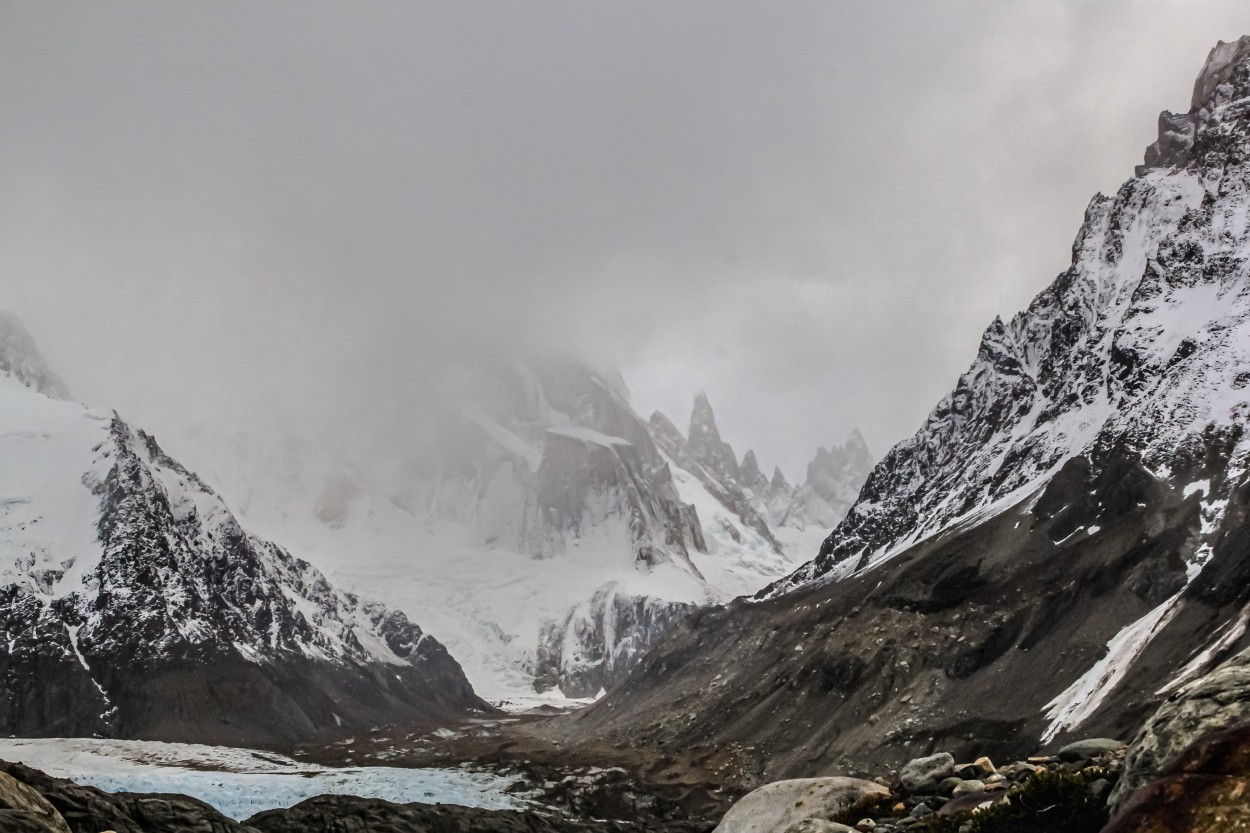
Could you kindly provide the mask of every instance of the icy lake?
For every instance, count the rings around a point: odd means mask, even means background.
[[[446,803],[493,809],[522,807],[523,801],[503,792],[513,781],[497,776],[460,769],[416,769],[376,766],[353,768],[329,768],[300,762],[273,753],[244,749],[158,742],[85,739],[0,739],[0,759],[20,762],[55,776],[112,792],[180,793],[203,800],[230,817],[240,821],[264,810],[287,807],[321,794],[346,794],[398,802]]]

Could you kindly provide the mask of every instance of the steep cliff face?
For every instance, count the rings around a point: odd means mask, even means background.
[[[1194,107],[1182,117],[1167,115],[1144,167],[1113,196],[1093,199],[1073,249],[1072,265],[1010,322],[995,321],[985,332],[972,365],[915,436],[894,447],[873,470],[851,511],[826,540],[818,558],[749,602],[690,618],[618,690],[579,718],[576,730],[684,749],[707,743],[751,745],[766,778],[870,768],[938,748],[1019,755],[1078,734],[1128,737],[1163,697],[1246,644],[1250,589],[1247,507],[1250,503],[1250,89],[1250,39],[1217,46],[1198,80]],[[685,720],[665,723],[645,717],[666,701],[688,712]]]
[[[223,501],[194,474],[164,454],[151,436],[131,428],[114,413],[44,396],[30,380],[29,368],[42,366],[27,336],[20,357],[10,355],[0,376],[0,674],[5,682],[0,704],[0,730],[19,735],[109,735],[218,742],[270,743],[329,738],[385,722],[442,720],[484,706],[445,649],[400,613],[335,589],[321,573],[280,546],[245,532]],[[42,386],[58,394],[63,391],[44,373]]]

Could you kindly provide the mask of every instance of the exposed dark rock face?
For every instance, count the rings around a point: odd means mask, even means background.
[[[677,621],[695,609],[695,605],[630,594],[614,583],[601,589],[588,601],[573,608],[563,622],[551,623],[540,638],[537,666],[539,670],[537,685],[541,691],[556,686],[568,697],[590,697],[620,682],[654,644],[663,638]]]
[[[1008,324],[997,320],[985,331],[974,364],[913,437],[896,446],[874,469],[851,512],[827,539],[818,558],[753,602],[689,616],[619,689],[560,729],[566,741],[591,736],[658,745],[672,755],[700,745],[742,745],[758,757],[760,779],[860,772],[939,749],[1018,757],[1081,733],[1127,739],[1153,711],[1164,688],[1186,683],[1247,644],[1244,612],[1250,600],[1250,290],[1250,41],[1217,49],[1199,85],[1204,91],[1188,163],[1133,178],[1113,197],[1095,197],[1073,248],[1073,265]]]

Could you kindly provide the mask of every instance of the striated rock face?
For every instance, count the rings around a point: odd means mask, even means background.
[[[574,607],[563,621],[549,623],[540,638],[537,669],[539,688],[559,687],[567,697],[590,697],[620,682],[650,648],[665,635],[676,622],[695,609],[695,605],[626,593],[615,582],[599,590],[591,599]]]
[[[47,397],[10,371],[0,378],[0,680],[0,732],[22,736],[95,735],[243,744],[277,743],[335,737],[382,723],[441,720],[484,706],[446,650],[401,613],[337,590],[318,571],[280,546],[245,532],[224,502],[195,475],[167,456],[151,436],[133,429],[114,413]],[[27,354],[26,368],[41,366]]]
[[[850,512],[826,540],[818,557],[750,602],[689,618],[647,657],[639,671],[581,716],[578,729],[635,743],[659,743],[671,752],[710,743],[751,746],[765,777],[849,772],[943,749],[1020,757],[1080,735],[1128,739],[1167,696],[1246,645],[1250,598],[1250,220],[1250,51],[1218,48],[1219,67],[1195,116],[1194,142],[1184,166],[1149,170],[1124,184],[1114,197],[1095,197],[1075,242],[1072,265],[1010,322],[996,321],[985,332],[972,365],[914,436],[893,448],[872,471]],[[657,725],[646,713],[671,702],[690,703],[688,724]]]

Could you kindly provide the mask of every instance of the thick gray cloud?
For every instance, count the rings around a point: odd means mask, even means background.
[[[729,440],[798,475],[811,450],[861,426],[877,454],[913,429],[971,360],[980,332],[995,314],[1011,315],[1063,269],[1087,199],[1130,176],[1163,108],[1183,109],[1206,50],[1249,29],[1243,2],[701,2],[697,3],[0,4],[0,304],[21,313],[77,396],[114,405],[141,424],[177,434],[189,419],[292,423],[317,432],[358,420],[400,425],[426,391],[426,368],[462,355],[555,349],[622,366],[640,408],[661,407],[682,423],[695,388],[709,392]]]

